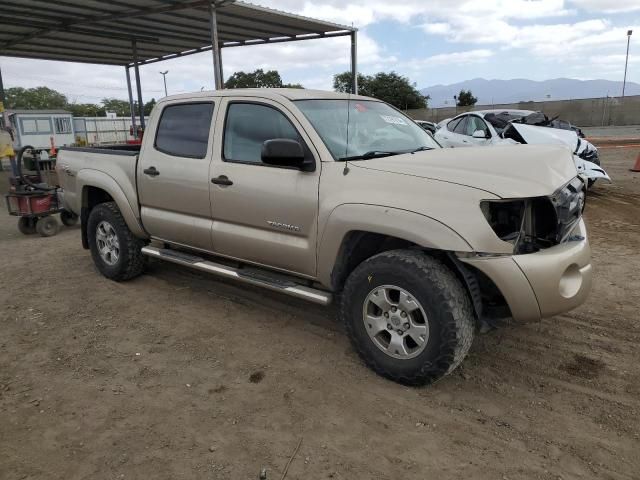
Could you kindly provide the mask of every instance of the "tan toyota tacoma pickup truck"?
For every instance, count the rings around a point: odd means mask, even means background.
[[[467,354],[475,332],[503,318],[516,323],[533,321],[572,309],[586,300],[591,284],[590,250],[582,217],[585,190],[569,151],[556,147],[528,146],[443,150],[431,136],[402,113],[381,101],[361,96],[296,89],[258,89],[192,93],[164,98],[153,110],[141,147],[60,148],[57,167],[66,208],[81,216],[82,243],[103,275],[119,282],[142,274],[148,256],[326,305],[338,298],[341,319],[357,352],[374,371],[396,381],[413,385],[433,382],[455,369]]]

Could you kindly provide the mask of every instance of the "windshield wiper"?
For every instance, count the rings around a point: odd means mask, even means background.
[[[414,153],[422,151],[432,150],[435,148],[426,146],[422,146],[406,153]]]
[[[379,158],[389,156],[397,155],[405,152],[397,152],[376,150],[372,150],[360,155],[344,157],[338,159],[342,161],[361,160],[365,160],[375,158]]]

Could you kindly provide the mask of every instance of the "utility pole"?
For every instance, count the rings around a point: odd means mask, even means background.
[[[169,71],[168,70],[166,71],[162,72],[158,72],[163,76],[165,95],[165,97],[168,96],[167,91],[166,75],[167,75]]]
[[[632,30],[628,30],[627,35],[627,46],[625,63],[624,76],[622,92],[622,98],[624,98],[625,94],[626,81],[629,51],[630,39],[633,32]]]

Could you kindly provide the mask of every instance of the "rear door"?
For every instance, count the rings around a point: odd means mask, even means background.
[[[210,181],[209,173],[212,145],[211,127],[215,108],[214,101],[196,99],[166,104],[159,112],[154,113],[159,116],[157,123],[153,117],[150,123],[156,127],[145,133],[154,139],[145,138],[138,165],[137,182],[142,221],[145,229],[155,238],[211,251],[211,207],[209,195]]]
[[[467,122],[467,115],[461,115],[448,122],[445,126],[436,132],[436,137],[444,147],[459,147],[464,146],[464,137],[463,135],[465,126]]]
[[[298,118],[285,106],[274,101],[250,97],[252,98],[227,98],[221,106],[216,133],[216,143],[212,163],[212,209],[214,221],[212,234],[215,253],[303,275],[314,276],[316,272],[316,247],[319,182],[321,163]],[[272,166],[263,163],[261,159],[263,141],[276,138],[289,138],[301,142],[308,160],[315,162],[315,171],[304,171],[297,169]]]

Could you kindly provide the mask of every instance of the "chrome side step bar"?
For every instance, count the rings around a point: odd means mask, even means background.
[[[140,252],[150,257],[157,258],[191,268],[249,284],[258,286],[323,305],[329,305],[332,300],[332,295],[327,292],[298,284],[275,276],[271,276],[266,272],[246,269],[239,269],[206,260],[202,258],[178,251],[148,246],[144,246]]]

